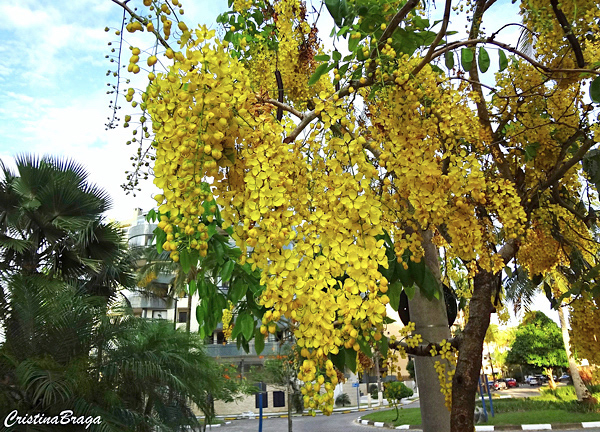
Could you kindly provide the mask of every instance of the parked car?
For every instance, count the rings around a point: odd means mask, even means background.
[[[541,382],[537,379],[539,378],[533,377],[529,377],[531,378],[526,379],[526,382],[531,386],[541,385]]]
[[[517,383],[516,379],[512,378],[507,378],[503,381],[505,381],[507,388],[509,388],[518,387],[518,383]]]
[[[500,390],[508,388],[507,387],[507,383],[502,380],[498,380],[493,382],[492,382],[491,386],[493,390]]]
[[[540,374],[536,375],[535,376],[540,384],[543,384],[548,382],[549,380],[548,376]]]
[[[566,382],[570,381],[571,377],[571,376],[567,374],[564,374],[558,378],[558,381],[566,381]]]

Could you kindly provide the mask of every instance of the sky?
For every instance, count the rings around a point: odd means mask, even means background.
[[[150,181],[146,182],[136,197],[126,195],[120,186],[125,182],[125,171],[131,166],[129,158],[135,149],[124,144],[131,138],[130,130],[121,128],[106,130],[105,124],[112,113],[108,106],[111,98],[106,92],[115,81],[105,75],[112,65],[105,56],[110,53],[109,41],[115,44],[119,40],[113,31],[121,25],[122,10],[110,0],[22,0],[18,1],[0,0],[0,117],[0,159],[10,165],[13,157],[21,153],[44,154],[72,158],[87,168],[91,181],[108,191],[114,202],[113,209],[107,213],[107,217],[119,220],[129,219],[136,207],[148,210],[156,203],[151,197],[156,191]],[[227,0],[188,0],[183,2],[186,23],[203,24],[216,29],[216,16],[227,9]],[[499,27],[508,18],[513,18],[517,8],[508,0],[502,0],[488,12],[495,15],[488,21]],[[543,296],[536,301],[536,306],[549,313],[547,300]],[[464,24],[453,19],[453,27],[464,35]],[[516,28],[507,30],[509,39],[516,39],[518,32]],[[131,34],[126,33],[125,40],[136,44]],[[131,0],[129,5],[141,4],[141,0]],[[438,10],[432,17],[441,13],[442,5],[439,1]],[[497,61],[492,54],[492,66]],[[106,26],[113,29],[105,33]],[[126,102],[122,99],[122,106],[127,107]]]
[[[117,43],[118,39],[113,30],[107,33],[105,27],[117,28],[121,25],[122,9],[110,0],[73,0],[65,1],[43,0],[0,1],[0,127],[0,159],[8,164],[14,156],[22,153],[45,154],[73,158],[88,169],[92,181],[108,191],[115,204],[107,216],[119,220],[130,218],[134,208],[150,209],[155,203],[151,196],[155,191],[151,183],[147,183],[137,197],[127,196],[119,186],[125,182],[125,171],[131,166],[129,158],[135,149],[124,144],[131,138],[130,130],[121,128],[106,131],[107,117],[111,115],[107,83],[115,84],[115,80],[105,76],[112,65],[105,57],[110,51],[109,42]],[[189,0],[184,3],[186,19],[190,22],[204,23],[214,28],[217,15],[227,8],[227,0]],[[123,109],[121,117],[125,114],[126,102],[121,98]],[[141,4],[141,0],[132,0],[130,4]]]

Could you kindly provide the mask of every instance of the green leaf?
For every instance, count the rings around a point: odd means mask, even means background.
[[[499,50],[498,52],[499,56],[499,71],[501,71],[505,70],[508,66],[508,60],[503,50]]]
[[[592,101],[596,103],[600,103],[600,76],[598,76],[591,82],[590,87],[590,97]]]
[[[161,254],[163,251],[163,247],[161,246],[165,243],[167,234],[161,229],[160,228],[156,228],[154,232],[155,237],[156,241],[156,248],[158,253]]]
[[[345,370],[345,353],[344,349],[343,349],[338,352],[338,354],[330,354],[330,358],[333,363],[338,370],[343,371]]]
[[[454,66],[454,53],[450,51],[447,51],[445,54],[445,64],[448,69],[452,69]]]
[[[588,152],[584,157],[582,161],[583,170],[585,171],[590,181],[596,186],[597,190],[600,190],[600,152],[597,148]]]
[[[217,241],[214,245],[214,249],[216,260],[219,264],[223,262],[224,254],[225,254],[224,247],[222,242]]]
[[[539,148],[540,144],[536,142],[528,145],[525,148],[525,161],[528,162],[532,160],[536,157],[538,148]]]
[[[207,231],[209,238],[210,239],[213,235],[217,234],[217,223],[214,221],[207,226]]]
[[[386,358],[389,347],[389,342],[387,337],[385,336],[383,336],[381,340],[379,342],[379,350],[383,358]]]
[[[429,28],[430,24],[429,20],[427,19],[422,18],[418,16],[414,16],[411,21],[411,22],[415,28],[420,29],[424,29]]]
[[[470,48],[464,48],[462,49],[461,50],[461,64],[464,70],[467,72],[471,69],[472,63],[474,58],[474,54],[472,49]]]
[[[337,51],[334,51],[332,54],[332,58],[336,61],[340,61],[342,57],[341,53]]]
[[[237,318],[235,324],[234,329],[239,326],[239,332],[243,335],[246,340],[250,340],[250,339],[254,333],[255,329],[254,320],[252,316],[246,312],[242,312]]]
[[[256,329],[255,334],[255,339],[254,337],[255,343],[255,348],[256,354],[260,355],[263,351],[265,346],[265,336],[261,333],[259,329]]]
[[[221,277],[223,282],[228,282],[231,278],[232,274],[235,264],[235,262],[231,260],[228,260],[224,265],[221,272]]]
[[[198,265],[199,255],[198,251],[196,250],[191,250],[190,255],[190,268],[192,269],[196,269]]]
[[[329,67],[328,63],[325,63],[318,66],[313,74],[310,78],[308,82],[308,85],[312,85],[316,84],[323,74],[324,74],[328,71],[328,67]]]
[[[426,267],[425,270],[425,274],[423,283],[420,287],[423,294],[428,300],[432,300],[434,298],[439,298],[439,285],[430,269]]]
[[[480,47],[479,50],[478,61],[478,65],[481,72],[484,73],[489,69],[490,63],[490,58],[488,52],[482,47]]]
[[[191,280],[188,285],[188,289],[187,292],[189,296],[193,296],[196,293],[197,289],[197,285],[195,280]]]
[[[386,251],[386,255],[388,259],[388,267],[386,270],[383,266],[379,266],[379,270],[386,279],[390,282],[394,282],[395,268],[396,264],[397,266],[397,261],[393,251],[394,250],[388,249]]]
[[[345,17],[346,9],[345,0],[325,0],[325,4],[330,14],[338,27],[341,27],[343,23],[343,18]]]
[[[330,56],[326,54],[322,54],[314,57],[315,60],[320,61],[328,61],[330,60]]]
[[[348,50],[351,52],[357,51],[356,50],[359,44],[362,39],[362,35],[361,38],[357,38],[349,37],[348,40]],[[359,51],[362,52],[362,51],[363,50]]]
[[[386,293],[389,299],[389,304],[396,312],[399,307],[400,296],[402,291],[402,285],[400,281],[396,281],[388,286],[388,290]]]
[[[395,267],[395,278],[401,282],[403,287],[411,286],[415,283],[409,269],[405,269],[403,263],[397,263]],[[404,257],[403,257],[403,259],[409,259]]]
[[[356,363],[357,352],[353,349],[344,348],[345,356],[345,364],[351,372],[356,372],[357,362]]]
[[[236,277],[232,283],[230,288],[228,291],[229,299],[233,304],[237,304],[245,295],[247,291],[248,287],[239,277]]]
[[[372,351],[370,346],[368,342],[366,341],[361,337],[360,337],[356,339],[362,352],[368,356],[368,357],[372,357]]]
[[[413,285],[408,286],[404,286],[404,290],[409,300],[412,300],[414,297],[416,290],[414,283]]]
[[[426,271],[426,267],[423,259],[422,259],[417,263],[411,260],[408,261],[408,265],[410,273],[413,279],[418,286],[422,287],[425,277]]]
[[[187,274],[190,270],[191,269],[190,256],[189,252],[185,249],[184,249],[180,251],[179,260],[181,267],[183,272]]]
[[[203,275],[200,275],[200,279],[198,279],[197,284],[197,291],[200,298],[200,299],[204,299],[207,295],[207,285]]]
[[[197,306],[196,311],[196,319],[198,323],[204,324],[204,322],[206,310],[205,311],[206,306],[205,302],[202,302]],[[206,327],[203,325],[199,325],[199,333],[201,338],[207,337],[206,336]]]

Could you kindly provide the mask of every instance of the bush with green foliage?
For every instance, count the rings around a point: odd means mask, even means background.
[[[342,393],[336,397],[335,402],[336,406],[346,407],[344,406],[349,405],[351,403],[349,395],[346,393]]]
[[[398,381],[390,382],[385,384],[384,392],[384,396],[388,401],[388,403],[394,406],[396,410],[397,415],[395,421],[399,415],[398,406],[403,398],[409,397],[413,395],[413,391],[409,388],[402,382]]]
[[[371,396],[372,399],[378,399],[378,388],[377,384],[370,384],[369,387],[368,391]]]

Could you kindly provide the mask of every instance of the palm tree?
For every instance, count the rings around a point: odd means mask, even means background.
[[[199,336],[174,329],[169,323],[136,318],[124,307],[112,304],[107,313],[105,298],[80,294],[77,288],[43,275],[16,275],[8,280],[7,290],[10,303],[9,320],[0,325],[18,324],[18,331],[7,332],[7,338],[0,346],[0,415],[3,419],[11,411],[52,416],[70,408],[79,415],[101,416],[102,424],[90,430],[143,432],[151,430],[172,431],[186,425],[196,428],[200,426],[190,406],[190,400],[210,414],[209,393],[214,399],[233,400],[239,387],[236,381],[226,379],[220,366],[204,353]],[[23,430],[44,431],[44,425]]]
[[[126,244],[119,228],[114,224],[105,223],[101,215],[110,208],[110,200],[106,192],[89,182],[87,172],[78,164],[70,160],[23,155],[16,158],[17,175],[0,161],[2,178],[0,182],[0,273],[4,275],[19,273],[35,274],[42,273],[76,284],[85,292],[102,295],[108,298],[113,295],[119,285],[128,286],[134,282]]]
[[[514,311],[516,312],[522,308],[528,312],[534,296],[539,290],[541,285],[544,284],[550,301],[553,306],[555,301],[551,296],[550,288],[552,284],[557,282],[553,276],[549,275],[544,279],[539,276],[532,279],[529,277],[527,271],[519,267],[506,279],[506,300],[513,304]],[[570,339],[568,331],[568,324],[564,312],[565,305],[561,304],[557,305],[563,342],[566,352],[570,371],[578,401],[580,402],[591,400],[592,396],[580,377],[577,365],[570,347]],[[550,373],[549,378],[552,384],[554,383],[553,378]]]

